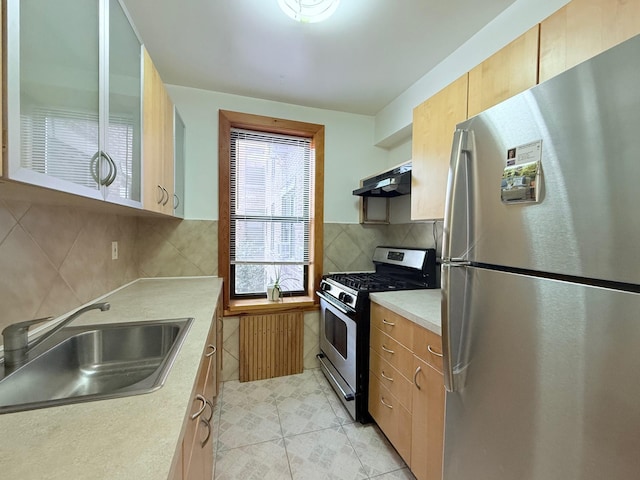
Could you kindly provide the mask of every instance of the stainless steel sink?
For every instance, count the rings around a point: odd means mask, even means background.
[[[165,380],[193,319],[183,318],[164,320],[64,328],[30,352],[29,362],[0,379],[0,413],[6,413],[39,408],[147,393],[160,388]]]

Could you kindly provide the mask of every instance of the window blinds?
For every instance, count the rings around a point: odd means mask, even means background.
[[[231,128],[230,241],[230,262],[234,265],[248,264],[259,265],[275,264],[286,265],[307,265],[309,261],[309,245],[314,157],[310,138],[274,134]]]
[[[98,150],[99,125],[98,114],[94,112],[73,111],[51,107],[33,106],[21,114],[21,166],[51,176],[91,188],[98,188],[91,172],[91,160]],[[121,198],[132,198],[134,175],[134,120],[123,116],[111,115],[107,133],[109,153],[117,166],[117,176],[111,188],[118,191]]]

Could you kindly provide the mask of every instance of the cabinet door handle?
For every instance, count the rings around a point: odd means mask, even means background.
[[[164,200],[165,192],[165,191],[162,186],[158,184],[157,187],[160,194],[160,198],[161,199],[157,200],[157,204],[161,205]]]
[[[180,199],[177,194],[174,194],[174,207],[173,205],[174,210],[178,208],[180,204]]]
[[[438,357],[442,358],[443,356],[443,354],[436,351],[430,346],[432,345],[428,345],[427,348],[430,353]]]
[[[205,354],[205,357],[210,357],[215,354],[217,350],[216,346],[210,344],[206,347],[212,349],[209,353]]]
[[[196,399],[200,401],[202,404],[201,408],[198,411],[191,415],[191,419],[194,420],[201,415],[204,411],[207,405],[207,401],[205,397],[200,394],[196,394]]]
[[[394,381],[394,379],[385,375],[384,371],[381,371],[381,376],[386,379],[392,382]]]
[[[210,412],[211,412],[208,418],[207,419],[208,422],[211,422],[214,414],[214,406],[211,400],[206,399],[205,401],[210,408]]]
[[[210,421],[203,419],[199,420],[207,427],[207,434],[204,440],[201,441],[201,447],[204,447],[208,442],[211,436],[211,426]]]
[[[421,386],[418,384],[417,377],[420,371],[422,370],[420,366],[418,366],[414,374],[414,383],[418,390],[421,390]]]
[[[382,323],[386,325],[393,326],[397,325],[396,324],[392,322],[387,321],[386,319],[382,319]]]
[[[92,157],[90,161],[90,171],[92,176],[94,180],[97,184],[102,185],[102,181],[99,176],[98,167],[98,159],[100,155],[100,151],[97,151]]]
[[[115,181],[117,174],[117,166],[112,158],[109,154],[105,152],[101,152],[101,155],[108,161],[109,165],[109,174],[104,181],[104,185],[108,187]]]
[[[385,402],[383,397],[382,396],[380,400],[382,404],[388,408],[393,409],[393,406],[388,404]]]
[[[383,345],[381,347],[384,351],[388,353],[392,354],[396,353],[394,351],[387,348]]]

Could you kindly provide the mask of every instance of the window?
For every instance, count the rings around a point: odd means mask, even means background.
[[[324,148],[324,126],[224,111],[220,111],[220,181],[219,266],[220,274],[225,280],[225,307],[244,299],[251,299],[255,303],[266,303],[266,286],[278,278],[287,302],[295,301],[295,297],[313,301],[313,293],[321,274],[322,246],[322,185],[318,185],[321,178]]]

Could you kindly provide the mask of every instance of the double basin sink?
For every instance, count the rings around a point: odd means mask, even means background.
[[[54,334],[31,352],[27,363],[0,378],[0,414],[46,407],[148,393],[160,388],[164,382],[192,322],[192,318],[67,327]],[[3,368],[0,364],[0,376]]]

